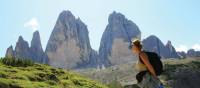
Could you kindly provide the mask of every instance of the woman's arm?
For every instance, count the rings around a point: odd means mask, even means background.
[[[139,54],[142,60],[143,61],[147,68],[154,77],[157,78],[155,71],[153,67],[150,62],[149,63],[148,56],[143,52]]]

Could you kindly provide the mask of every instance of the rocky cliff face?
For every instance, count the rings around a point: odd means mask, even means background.
[[[187,54],[183,51],[179,52],[176,53],[181,57],[179,58],[186,58],[187,56]]]
[[[200,57],[200,51],[196,51],[196,57]]]
[[[200,51],[196,51],[193,49],[189,49],[187,52],[187,56],[190,57],[200,57]]]
[[[165,49],[165,47],[161,40],[157,37],[153,35],[152,35],[148,37],[142,41],[143,47],[144,50],[152,52],[156,52],[158,54],[162,57],[165,57],[164,53],[166,52]]]
[[[30,52],[30,56],[32,59],[33,60],[36,62],[48,63],[47,62],[47,58],[42,48],[40,37],[40,35],[38,31],[37,31],[33,33],[33,37],[31,43]]]
[[[108,20],[108,24],[102,36],[98,53],[91,48],[89,39],[87,26],[78,18],[75,18],[70,11],[62,11],[59,16],[52,32],[46,47],[45,54],[42,48],[39,32],[37,30],[33,35],[30,48],[27,41],[26,41],[20,36],[16,44],[15,50],[11,45],[7,50],[5,56],[9,56],[32,59],[33,61],[41,63],[47,63],[53,66],[63,68],[71,69],[75,68],[98,67],[103,68],[108,66],[128,63],[135,60],[137,58],[128,48],[131,39],[136,38],[141,38],[141,33],[137,25],[120,13],[114,12],[110,14]],[[165,58],[169,58],[192,57],[200,57],[200,51],[188,50],[187,54],[182,52],[177,52],[169,40],[165,46],[158,37],[152,35],[142,41],[144,50],[158,53],[161,57]]]
[[[12,46],[11,46],[8,48],[5,56],[8,57],[14,57],[19,58],[30,59],[36,62],[41,63],[47,63],[48,58],[46,57],[44,52],[43,51],[41,44],[39,32],[37,30],[35,33],[34,31],[32,42],[31,40],[31,44],[30,48],[28,42],[24,40],[22,36],[21,37],[20,35],[16,44],[15,49],[14,51]]]
[[[172,46],[171,41],[167,41],[169,42],[165,45],[163,44],[161,40],[157,37],[153,35],[152,35],[148,37],[142,41],[143,47],[144,50],[148,51],[155,52],[161,56],[163,58],[179,58],[179,57],[174,47]]]
[[[52,32],[45,51],[49,59],[49,64],[53,66],[64,68],[69,68],[67,69],[76,68],[87,67],[87,66],[96,64],[96,58],[97,56],[93,49],[91,48],[89,39],[88,35],[88,31],[87,26],[78,18],[77,20],[70,11],[62,11],[59,16]]]
[[[192,57],[200,57],[200,51],[197,51],[193,49],[189,49],[187,52],[181,51],[182,52],[177,52],[178,54],[181,58]]]
[[[9,46],[11,47],[7,48],[6,55],[4,56],[9,57],[15,56],[14,55],[15,53],[13,49],[13,46]]]
[[[165,58],[180,58],[180,57],[177,53],[171,42],[172,41],[168,41],[166,45],[165,44],[166,53]]]
[[[22,36],[19,36],[18,40],[16,44],[15,51],[15,57],[19,58],[23,58],[30,59],[30,51],[28,42],[24,40]]]
[[[102,36],[99,50],[100,62],[106,66],[113,65],[121,64],[131,62],[129,61],[134,61],[135,56],[132,53],[128,48],[130,41],[131,38],[136,38],[136,37],[140,39],[141,33],[139,29],[136,24],[129,20],[125,18],[125,16],[120,13],[114,12],[109,16],[108,20],[108,24]]]

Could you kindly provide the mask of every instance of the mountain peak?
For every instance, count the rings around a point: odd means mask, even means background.
[[[39,35],[39,31],[37,30],[32,34],[35,35]]]
[[[35,31],[33,34],[33,37],[31,42],[31,46],[33,46],[37,45],[41,46],[41,43],[39,31]]]
[[[179,58],[179,57],[174,48],[172,44],[171,45],[171,41],[168,41],[166,45],[164,45],[160,39],[158,39],[160,38],[154,35],[150,35],[150,36],[145,39],[144,39],[142,43],[143,43],[143,49],[147,51],[154,52],[155,52],[161,56],[163,58]]]
[[[114,12],[110,14],[108,19],[109,23],[116,22],[116,21],[121,22],[125,21],[123,20],[126,19],[124,15],[115,11],[112,11]]]
[[[147,38],[156,39],[160,39],[155,35],[151,35]]]
[[[166,46],[172,46],[171,42],[172,41],[168,40]]]
[[[18,39],[18,43],[20,41],[24,41],[23,37],[20,35]]]
[[[15,48],[18,47],[24,47],[29,48],[29,45],[27,41],[23,39],[24,38],[20,35],[16,44]]]
[[[47,44],[46,51],[45,51],[47,55],[49,60],[49,64],[56,67],[72,69],[73,68],[88,67],[86,66],[92,65],[95,63],[97,55],[94,55],[90,45],[89,39],[87,26],[81,21],[79,17],[76,19],[74,15],[69,11],[65,11],[61,12],[58,18],[50,37],[48,42]]]
[[[61,22],[65,23],[68,22],[76,20],[75,19],[75,17],[70,11],[66,10],[68,11],[65,10],[63,11],[59,14],[59,18],[58,18]]]
[[[8,49],[7,47],[6,55],[4,56],[9,57],[14,57],[14,52],[12,44],[11,47],[10,45]]]
[[[31,55],[30,56],[32,60],[40,63],[48,63],[46,62],[48,58],[45,57],[45,54],[42,48],[42,44],[41,43],[39,31],[35,31],[33,34],[33,37],[31,43],[30,51]]]
[[[67,10],[63,10],[60,14],[61,15],[69,16],[73,16],[74,15],[70,12],[72,11]]]
[[[13,47],[14,46],[10,45],[9,48],[13,49]]]
[[[108,22],[109,22],[102,36],[99,51],[99,55],[101,59],[101,61],[100,61],[104,66],[117,65],[126,63],[132,61],[134,61],[133,58],[136,60],[135,58],[136,58],[131,52],[128,48],[130,42],[132,38],[141,38],[141,33],[137,25],[130,20],[128,20],[123,14],[114,11],[114,12],[109,15]],[[122,58],[124,59],[121,59]]]

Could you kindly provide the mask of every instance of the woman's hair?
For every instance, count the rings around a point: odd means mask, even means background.
[[[138,40],[133,41],[132,44],[139,48],[141,50],[142,49],[142,45],[140,41],[141,40],[136,39]]]

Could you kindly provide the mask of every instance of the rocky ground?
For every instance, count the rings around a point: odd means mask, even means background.
[[[159,77],[163,83],[165,87],[166,88],[199,88],[200,84],[200,58],[188,58],[184,59],[167,59],[163,60],[164,66],[164,73]],[[108,84],[109,87],[114,88],[124,88],[122,87],[129,88],[137,88],[135,76],[137,72],[136,72],[134,67],[134,63],[131,63],[127,64],[115,66],[114,66],[101,70],[92,69],[82,70],[78,70],[76,71],[86,76],[99,81],[103,83]]]

